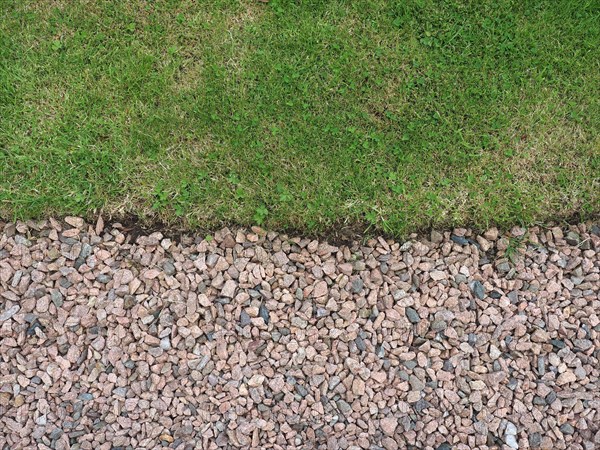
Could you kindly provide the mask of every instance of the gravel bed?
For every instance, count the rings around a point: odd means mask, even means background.
[[[464,228],[398,243],[380,238],[338,246],[322,242],[253,230],[220,230],[210,239],[183,237],[177,241],[155,234],[135,236],[120,225],[89,224],[70,216],[61,221],[0,224],[0,417],[0,449],[40,448],[67,449],[201,448],[452,449],[497,448],[600,449],[600,228],[588,223],[564,229],[516,228],[505,236],[492,229],[479,236]]]

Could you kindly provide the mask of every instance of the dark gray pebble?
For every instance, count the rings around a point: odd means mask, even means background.
[[[306,397],[308,394],[308,392],[306,388],[300,384],[299,383],[295,383],[295,388],[298,394],[302,397]]]
[[[420,319],[420,317],[416,310],[410,307],[406,307],[405,312],[406,316],[410,322],[414,324],[419,323]]]
[[[53,303],[57,308],[62,306],[63,302],[63,295],[58,290],[54,290],[52,291],[51,292],[51,299]]]
[[[174,264],[170,261],[168,260],[163,263],[163,269],[166,275],[171,276],[175,274],[176,270]]]
[[[96,281],[100,282],[98,283],[107,284],[109,281],[110,283],[111,278],[109,275],[105,274],[100,274],[96,277]]]
[[[563,434],[572,435],[574,432],[575,431],[573,426],[568,423],[566,423],[562,425],[561,424],[560,429]]]
[[[468,244],[469,242],[466,238],[452,234],[451,236],[451,240],[456,243],[463,246]]]
[[[251,321],[251,319],[250,317],[245,310],[242,310],[240,314],[240,326],[243,327],[250,325]]]
[[[531,434],[530,434],[528,438],[530,447],[533,448],[539,448],[541,444],[542,437],[540,433],[536,432]]]
[[[364,284],[363,280],[360,278],[355,278],[352,282],[351,286],[352,288],[352,292],[356,294],[360,293],[363,290]]]
[[[354,341],[358,350],[361,352],[363,352],[366,350],[366,346],[364,341],[361,336],[357,336]]]
[[[264,319],[265,324],[269,324],[270,317],[269,316],[269,312],[265,305],[263,304],[261,304],[259,310],[259,316]]]
[[[478,299],[483,300],[485,297],[485,290],[481,282],[477,280],[476,280],[471,283],[470,287],[473,293]]]

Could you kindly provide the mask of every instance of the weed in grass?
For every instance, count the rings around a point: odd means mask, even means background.
[[[505,255],[513,264],[517,263],[519,257],[523,251],[528,242],[527,238],[524,234],[523,236],[513,236],[509,237],[508,241],[508,245],[505,251]]]
[[[255,212],[253,217],[254,221],[255,222],[259,225],[262,225],[267,217],[269,213],[265,205],[261,205],[255,209]]]

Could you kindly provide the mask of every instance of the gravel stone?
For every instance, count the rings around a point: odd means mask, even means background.
[[[430,239],[432,243],[438,244],[444,241],[444,235],[438,231],[434,230],[432,230],[430,235]]]
[[[461,236],[458,236],[453,234],[451,237],[451,240],[459,245],[464,246],[469,244],[469,241],[465,238]]]
[[[512,304],[517,304],[519,301],[519,295],[517,291],[512,291],[508,293],[507,296]]]
[[[415,375],[411,375],[409,379],[409,384],[410,382],[411,388],[415,391],[422,391],[425,387],[425,383]]]
[[[269,311],[267,308],[264,304],[261,304],[259,308],[259,316],[263,319],[264,323],[268,325],[270,320],[270,316]]]
[[[420,322],[420,317],[416,310],[408,306],[405,310],[406,316],[411,323],[416,324]]]
[[[64,218],[65,222],[75,228],[79,228],[80,229],[84,227],[84,221],[83,219],[79,217],[68,216]]]
[[[438,332],[446,329],[448,325],[446,324],[448,323],[442,320],[437,320],[431,323],[431,329]]]
[[[176,269],[173,263],[172,262],[167,260],[163,264],[163,270],[167,276],[172,276],[176,273]]]
[[[78,398],[84,401],[90,401],[94,398],[92,394],[88,393],[81,393]]]
[[[251,324],[251,319],[247,312],[244,310],[243,309],[240,313],[240,326],[243,327],[244,327]]]
[[[303,386],[297,383],[295,386],[296,391],[300,396],[304,398],[305,397],[309,394],[308,393],[307,389]]]
[[[567,423],[564,424],[560,426],[560,430],[563,434],[572,435],[574,432],[575,431],[573,426]]]
[[[349,415],[352,411],[352,406],[351,408],[350,404],[343,400],[338,400],[337,403],[337,405],[341,413],[345,415]]]
[[[474,295],[482,301],[485,297],[485,290],[483,286],[480,281],[475,280],[471,283],[470,287]]]
[[[0,448],[103,449],[163,448],[231,448],[428,449],[515,448],[600,449],[597,394],[600,383],[600,232],[589,222],[562,228],[514,229],[502,237],[496,228],[479,235],[467,229],[433,233],[420,241],[416,234],[403,244],[381,237],[339,245],[253,229],[219,230],[210,241],[191,236],[130,235],[120,224],[91,226],[76,217],[69,225],[53,220],[1,225],[0,242]],[[527,242],[511,260],[506,252],[512,235],[527,236]]]
[[[360,352],[362,352],[366,351],[366,346],[364,341],[361,336],[357,336],[354,341],[357,348]]]
[[[542,438],[540,433],[539,432],[535,432],[530,434],[529,435],[528,440],[531,448],[538,448],[541,446]]]
[[[62,294],[58,290],[54,290],[52,291],[51,292],[51,300],[54,305],[58,308],[60,308],[63,304],[63,300],[64,298]]]
[[[457,284],[466,283],[468,278],[465,275],[461,274],[456,274],[454,277],[454,279]]]
[[[4,311],[4,312],[0,313],[0,322],[2,322],[6,321],[14,316],[20,309],[19,305],[14,305],[9,308]]]
[[[565,372],[560,374],[556,380],[556,384],[560,386],[571,383],[575,382],[577,379],[576,375],[572,372],[572,371],[568,370]]]
[[[445,272],[440,270],[436,270],[431,272],[430,273],[431,278],[435,281],[440,281],[446,279],[447,276]]]
[[[328,287],[326,282],[324,281],[320,281],[316,283],[313,293],[313,296],[318,298],[327,295],[328,291]]]
[[[506,443],[510,448],[517,449],[519,448],[519,445],[517,441],[517,429],[515,425],[511,422],[508,422],[506,426],[505,433],[505,441]]]
[[[106,274],[100,274],[96,276],[96,281],[100,282],[98,283],[106,284],[110,282],[111,280],[111,276]],[[63,286],[69,288],[70,286],[71,282],[68,282],[67,286]]]
[[[496,262],[496,268],[499,273],[506,273],[510,272],[511,268],[511,266],[507,259],[502,259]]]
[[[355,278],[352,282],[351,287],[352,285],[352,292],[356,294],[360,293],[363,290],[364,284],[363,280],[359,278]]]
[[[580,237],[579,234],[572,231],[570,231],[566,234],[565,238],[566,242],[570,245],[575,246],[579,245],[580,241]]]
[[[398,425],[398,421],[397,419],[392,417],[387,417],[389,418],[384,418],[380,420],[380,426],[383,432],[388,435],[393,435]]]
[[[489,296],[493,299],[497,300],[501,298],[502,296],[503,295],[499,292],[495,290],[494,290],[490,292]]]
[[[227,280],[221,290],[221,295],[224,297],[233,298],[235,294],[237,287],[237,285],[235,281],[231,280]]]

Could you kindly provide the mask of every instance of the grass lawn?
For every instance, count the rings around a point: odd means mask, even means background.
[[[116,217],[132,215],[190,227],[212,228],[224,224],[261,224],[270,228],[320,232],[344,225],[358,225],[399,235],[429,226],[516,224],[600,213],[600,3],[593,0],[508,1],[272,0],[142,1],[0,0],[0,216],[26,218],[68,214],[91,215],[100,209]]]

